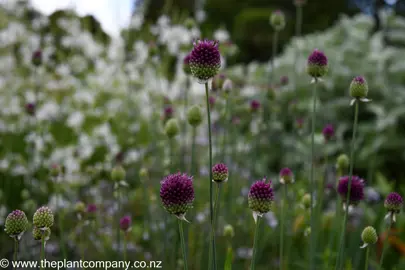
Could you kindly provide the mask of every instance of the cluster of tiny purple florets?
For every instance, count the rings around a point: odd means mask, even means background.
[[[220,182],[227,181],[228,177],[228,169],[226,165],[222,163],[217,163],[219,164],[214,165],[212,169],[212,173],[213,181],[218,182]]]
[[[194,199],[194,190],[193,185],[192,178],[186,174],[179,173],[167,175],[161,182],[161,186],[160,193],[161,200],[164,207],[169,213],[178,216],[184,215],[192,206]]]
[[[273,199],[274,199],[273,190],[271,186],[271,182],[267,183],[266,184],[265,179],[264,179],[260,181],[257,181],[252,185],[248,194],[248,204],[250,209],[257,213],[262,214],[269,212],[271,210]]]
[[[340,178],[338,185],[337,190],[340,195],[345,203],[354,205],[358,203],[362,200],[364,199],[364,180],[357,176],[352,176],[350,188],[349,203],[346,202],[348,191],[349,193],[349,176],[344,176]]]
[[[388,211],[394,213],[399,213],[403,206],[403,199],[400,194],[399,194],[395,192],[391,192],[387,197],[384,202],[384,205],[387,210]]]
[[[218,42],[209,40],[198,40],[194,43],[194,47],[190,54],[189,63],[191,72],[194,77],[198,79],[199,82],[204,83],[215,76],[218,72],[221,65],[220,53],[218,47]]]

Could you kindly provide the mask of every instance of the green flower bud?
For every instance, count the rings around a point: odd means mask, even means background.
[[[342,154],[338,156],[336,164],[337,169],[338,169],[343,171],[348,169],[349,165],[349,158],[346,154]]]
[[[28,190],[27,189],[23,189],[21,192],[21,198],[25,201],[29,199],[30,198],[30,194]]]
[[[364,77],[360,76],[356,76],[352,81],[350,85],[350,96],[354,98],[366,98],[368,93],[368,85]]]
[[[361,238],[364,243],[365,244],[361,247],[363,248],[370,244],[374,244],[377,242],[378,238],[377,232],[376,231],[373,227],[369,226],[362,231]]]
[[[167,121],[165,127],[165,133],[170,139],[176,136],[179,132],[179,125],[177,119],[173,118]]]
[[[233,226],[229,224],[228,224],[224,226],[224,236],[226,237],[233,238],[234,236],[235,235]]]
[[[56,164],[52,164],[50,170],[50,174],[52,177],[56,177],[60,175],[59,174],[61,173],[61,168],[60,166]]]
[[[53,225],[54,221],[54,216],[52,212],[48,207],[44,206],[40,208],[34,213],[33,219],[33,223],[35,227],[42,228],[46,227],[50,228]]]
[[[196,24],[195,20],[191,18],[187,18],[184,23],[184,26],[188,29],[190,30],[196,26]]]
[[[301,202],[304,208],[306,209],[310,209],[311,205],[311,195],[307,193],[305,194],[304,194],[301,200]]]
[[[84,213],[86,210],[86,205],[82,202],[77,202],[75,205],[74,210],[75,212],[80,213]]]
[[[202,113],[200,107],[196,105],[193,105],[188,111],[187,116],[188,122],[191,126],[196,127],[200,125],[202,121]]]
[[[144,168],[141,168],[139,172],[139,176],[140,178],[144,178],[148,176],[148,169],[143,167]]]
[[[43,236],[44,238],[44,240],[47,241],[49,240],[51,233],[51,232],[50,228],[46,227],[42,229],[40,229],[36,227],[34,227],[32,232],[34,240],[39,241],[43,240],[42,239]]]
[[[8,215],[5,222],[5,232],[11,237],[18,237],[27,230],[28,226],[28,220],[24,212],[20,210],[15,210]]]
[[[285,20],[285,16],[283,12],[279,10],[276,10],[276,11],[272,13],[270,18],[270,22],[273,28],[277,31],[283,30],[284,29],[286,24]]]
[[[111,179],[115,182],[119,182],[125,180],[126,174],[126,173],[123,167],[119,165],[118,165],[114,167],[111,173]]]

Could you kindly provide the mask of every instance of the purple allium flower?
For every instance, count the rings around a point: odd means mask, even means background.
[[[188,56],[187,54],[183,60],[183,70],[185,74],[190,75],[191,73],[190,64],[190,60],[191,56],[189,53]]]
[[[322,77],[327,74],[328,68],[328,60],[325,54],[321,51],[317,49],[315,49],[308,58],[307,67],[307,71],[310,76],[316,78]]]
[[[352,81],[349,88],[350,96],[354,98],[364,98],[367,96],[368,92],[368,86],[367,82],[363,76],[356,76]]]
[[[214,91],[214,92],[222,89],[226,78],[224,74],[219,74],[215,76],[214,77],[211,84],[211,90]]]
[[[165,177],[161,182],[160,196],[163,206],[167,211],[169,213],[177,216],[178,218],[183,219],[187,211],[192,208],[192,204],[194,200],[194,190],[193,186],[192,177],[185,174],[180,173],[172,174]]]
[[[11,237],[19,237],[27,230],[28,226],[28,220],[24,212],[20,210],[13,210],[7,217],[5,223],[5,232]]]
[[[54,215],[50,208],[43,206],[44,207],[40,207],[34,214],[33,219],[33,225],[41,229],[46,227],[48,228],[52,227],[52,226],[54,222]]]
[[[131,226],[132,221],[130,216],[125,216],[120,219],[120,229],[125,232],[129,230]]]
[[[212,169],[213,178],[212,180],[219,183],[222,182],[226,182],[228,179],[228,169],[226,165],[222,163],[217,163],[219,164],[214,165]]]
[[[271,26],[277,31],[284,29],[286,23],[285,20],[285,16],[283,12],[279,10],[276,10],[271,14],[270,21]]]
[[[41,50],[37,50],[33,52],[31,62],[32,60],[32,64],[36,66],[40,66],[42,63],[42,52]]]
[[[280,178],[280,183],[283,184],[287,184],[294,183],[294,176],[292,170],[288,168],[282,168],[279,174]]]
[[[386,198],[384,202],[384,206],[387,210],[388,211],[394,213],[399,213],[403,206],[403,199],[400,194],[399,194],[395,192],[391,192]]]
[[[206,83],[210,79],[214,77],[218,72],[221,65],[220,53],[218,49],[218,42],[209,40],[198,40],[194,43],[194,47],[190,55],[190,61],[189,61],[192,74],[197,79],[199,83]]]
[[[27,114],[31,116],[35,115],[36,110],[36,106],[35,103],[28,103],[26,104],[25,105],[25,110]]]
[[[88,204],[86,210],[86,212],[90,214],[94,214],[97,210],[97,206],[94,204]]]
[[[364,180],[357,176],[352,176],[351,187],[349,198],[349,203],[346,203],[347,193],[348,195],[349,180],[349,176],[344,176],[340,178],[337,189],[338,193],[339,193],[343,200],[347,205],[351,205],[351,204],[355,205],[364,199]]]
[[[250,103],[250,108],[252,112],[255,112],[259,110],[261,106],[261,103],[257,100],[252,100]]]
[[[263,215],[263,214],[268,212],[271,210],[272,204],[274,198],[273,194],[273,190],[271,186],[271,181],[268,183],[266,183],[266,178],[262,179],[264,180],[258,181],[257,181],[252,185],[248,194],[248,202],[249,208],[255,212],[259,215]]]
[[[327,124],[323,129],[322,133],[324,137],[325,141],[329,141],[334,135],[335,133],[333,125],[329,124]]]
[[[170,105],[166,106],[164,108],[164,119],[169,119],[173,117],[174,111],[173,107]]]
[[[215,104],[216,99],[215,98],[214,96],[209,96],[209,100],[210,106],[214,106]]]
[[[282,76],[280,79],[280,84],[283,86],[287,85],[289,83],[289,79],[288,76]]]

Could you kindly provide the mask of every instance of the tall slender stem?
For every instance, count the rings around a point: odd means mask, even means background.
[[[303,13],[303,9],[301,5],[298,5],[296,8],[296,17],[295,34],[297,36],[301,36],[302,28]]]
[[[283,265],[284,261],[283,262],[284,256],[283,258],[284,242],[284,228],[286,208],[287,198],[287,184],[284,184],[283,187],[283,193],[281,218],[280,229],[280,270],[283,269]]]
[[[117,186],[117,191],[116,189],[117,195],[117,216],[116,221],[119,221],[120,219],[121,206],[120,199],[120,193],[119,186]],[[118,224],[116,230],[117,242],[117,246],[119,250],[120,247],[120,227],[118,222],[115,222]]]
[[[315,131],[316,109],[317,89],[317,85],[318,81],[316,77],[315,80],[313,90],[313,101],[312,118],[311,123],[312,121],[311,138],[311,159],[310,182],[311,205],[310,210],[310,223],[311,227],[310,242],[310,270],[316,269],[314,263],[315,258],[315,230],[314,225],[315,227],[314,210],[314,174],[314,170],[315,148],[314,141]]]
[[[14,242],[15,242],[14,245],[14,254],[13,258],[14,262],[17,262],[18,258],[18,253],[19,241],[17,237],[15,237]],[[15,267],[14,268],[15,270]]]
[[[187,270],[188,268],[187,259],[187,255],[185,242],[184,237],[183,227],[182,223],[183,224],[182,220],[178,219],[179,229],[179,230],[181,241],[182,250],[184,263],[184,270]]]
[[[217,188],[216,191],[216,195],[214,203],[215,203],[214,214],[214,221],[211,232],[210,239],[212,240],[215,235],[216,231],[217,218],[219,209],[220,200],[221,184],[216,183]],[[215,242],[214,245],[210,245],[210,249],[209,247],[210,254],[211,253],[216,251],[212,248],[215,248]],[[212,261],[208,262],[211,264],[215,263],[214,264],[217,262],[213,262]]]
[[[354,160],[355,144],[356,134],[358,122],[358,115],[359,101],[355,99],[355,111],[353,128],[352,141],[350,159],[349,175],[348,190],[345,203],[346,203],[346,207],[344,215],[343,223],[342,227],[340,243],[340,248],[338,254],[336,268],[338,270],[341,268],[341,264],[343,263],[344,259],[344,255],[345,235],[346,231],[348,214],[350,202],[351,182],[352,182],[353,168]]]
[[[205,83],[206,99],[207,112],[208,126],[209,148],[209,183],[210,193],[209,191],[210,197],[210,219],[211,229],[213,229],[214,218],[213,213],[213,202],[212,171],[212,147],[211,126],[210,107],[209,96],[208,83],[209,82]],[[213,267],[214,265],[214,270],[216,270],[216,264],[215,243],[215,235],[213,235],[210,245],[212,245],[212,254],[209,255],[210,258],[212,255]]]
[[[45,268],[43,268],[43,263],[45,259],[45,231],[41,231],[42,235],[41,240],[41,249],[40,260],[41,258],[40,264],[40,268],[41,270]]]
[[[271,65],[272,63],[271,70],[271,78],[272,84],[274,81],[274,74],[275,64],[274,66],[275,58],[277,53],[278,41],[278,31],[275,31],[273,35],[272,53],[272,58]]]
[[[383,264],[384,256],[387,248],[387,244],[389,239],[389,236],[392,224],[392,216],[391,214],[389,221],[389,223],[387,227],[388,228],[386,237],[384,241],[382,254],[380,259],[379,268],[380,270],[384,269],[382,268]]]
[[[226,143],[227,143],[228,127],[229,123],[228,119],[229,101],[229,97],[227,97],[226,101],[224,117],[224,124],[222,146],[222,161],[225,162],[227,146]]]
[[[184,119],[183,129],[183,133],[184,143],[182,151],[182,156],[181,160],[182,164],[182,168],[186,169],[185,161],[187,145],[187,138],[186,140],[187,134],[187,126],[188,124],[186,120],[185,121]],[[184,91],[184,101],[183,99],[184,105],[184,115],[185,119],[187,119],[188,100],[188,95],[190,82],[190,78],[188,76],[186,79],[186,85]]]
[[[251,265],[250,270],[255,270],[255,263],[258,246],[259,234],[259,230],[260,222],[262,218],[263,217],[258,216],[257,218],[256,225],[255,234],[254,238],[253,251]]]
[[[190,172],[193,175],[195,175],[195,163],[196,141],[196,127],[193,127],[192,130],[192,140],[191,151]]]
[[[368,270],[369,252],[370,254],[370,246],[368,245],[366,249],[366,253],[365,264],[365,268],[363,269]]]
[[[124,234],[124,247],[123,252],[124,262],[128,261],[127,260],[127,239],[128,235],[126,231]]]

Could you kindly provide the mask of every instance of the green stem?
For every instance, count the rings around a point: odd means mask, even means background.
[[[117,219],[115,220],[119,221],[120,219],[121,206],[120,201],[120,191],[118,186],[117,188],[117,206],[118,204],[117,211]],[[118,221],[117,224],[118,224],[116,229],[117,239],[117,245],[119,249],[120,247],[120,227]]]
[[[208,83],[209,82],[205,83],[206,100],[207,112],[208,126],[209,148],[209,181],[210,185],[209,183],[210,192],[209,190],[210,198],[210,217],[211,231],[213,228],[214,219],[213,212],[213,202],[212,171],[212,145],[211,128],[211,124],[210,109],[209,96]],[[214,265],[214,270],[216,270],[216,266],[215,241],[215,235],[213,235],[210,245],[212,245],[212,254],[208,254],[210,258],[212,255],[213,267]]]
[[[283,193],[281,218],[280,229],[280,270],[283,269],[283,265],[284,261],[283,262],[284,240],[284,231],[285,215],[286,211],[287,195],[287,184],[284,184],[283,187]]]
[[[387,227],[388,228],[386,237],[384,241],[382,254],[380,259],[379,268],[380,270],[384,269],[382,268],[383,264],[384,256],[386,252],[390,232],[392,224],[392,216],[391,214],[389,221],[389,223]]]
[[[17,262],[18,258],[18,253],[19,241],[17,237],[15,237],[14,242],[15,242],[14,245],[14,254],[13,258],[14,262]],[[15,266],[14,269],[16,269]]]
[[[271,65],[272,63],[271,70],[271,81],[274,82],[274,70],[275,66],[274,63],[277,52],[278,42],[278,31],[275,31],[273,35],[272,53],[272,58]]]
[[[366,249],[366,255],[365,264],[365,268],[363,269],[368,270],[369,252],[370,254],[370,246],[368,245]]]
[[[124,248],[123,252],[124,262],[128,261],[127,260],[127,236],[128,238],[127,232],[125,232],[124,237]]]
[[[183,126],[183,133],[184,143],[182,151],[182,155],[183,153],[181,160],[182,164],[182,168],[186,169],[185,161],[187,145],[187,139],[186,141],[187,131],[187,125],[188,125],[187,121],[184,121]],[[184,117],[187,117],[188,101],[188,96],[190,80],[188,76],[186,79],[186,85],[184,93],[184,101],[183,99],[184,105]]]
[[[216,226],[217,222],[217,217],[219,209],[220,199],[220,194],[221,188],[220,184],[217,184],[216,195],[214,203],[215,203],[214,214],[214,221],[211,232],[210,237],[210,238],[213,242],[215,239]],[[215,252],[215,243],[214,241],[214,245],[210,245],[209,251],[211,252],[209,253]],[[217,262],[213,262],[211,257],[211,261],[209,261],[210,265]]]
[[[192,132],[192,143],[191,156],[190,167],[191,165],[190,171],[192,175],[195,175],[195,162],[196,142],[196,131],[197,131],[196,127],[193,127]]]
[[[256,255],[258,247],[259,233],[259,229],[261,218],[260,216],[257,217],[255,233],[254,239],[253,250],[251,265],[250,270],[255,270],[255,263]]]
[[[295,34],[297,36],[301,36],[302,28],[303,13],[303,9],[302,6],[297,6],[296,11],[296,17]]]
[[[229,121],[227,115],[228,117],[229,103],[229,97],[227,97],[226,101],[224,117],[224,128],[222,146],[222,161],[225,162],[226,154],[227,146],[226,148],[228,130]]]
[[[345,236],[347,224],[348,212],[350,203],[350,199],[351,185],[353,173],[355,143],[358,121],[359,100],[355,100],[355,111],[353,128],[352,141],[351,151],[350,158],[350,164],[349,175],[348,190],[345,202],[346,202],[346,208],[345,210],[341,234],[340,244],[340,248],[338,254],[336,267],[335,269],[339,270],[344,260],[344,254]]]
[[[41,239],[41,252],[40,257],[41,261],[40,264],[40,268],[41,270],[44,269],[42,264],[45,259],[45,231],[41,231],[42,236]]]
[[[310,270],[316,269],[314,263],[315,258],[315,238],[314,209],[313,203],[314,201],[314,172],[315,146],[314,140],[315,132],[316,109],[317,89],[317,85],[318,81],[316,77],[315,80],[313,90],[313,101],[312,118],[311,123],[312,121],[311,138],[311,159],[310,182],[311,205],[310,210],[310,223],[311,227],[310,242]]]
[[[182,250],[184,263],[184,269],[186,270],[188,269],[187,258],[186,247],[184,238],[184,234],[183,229],[182,220],[178,219],[179,229],[179,230],[181,241]]]

